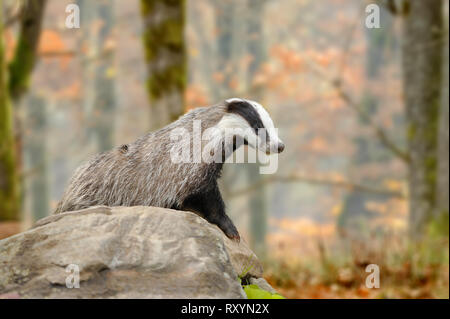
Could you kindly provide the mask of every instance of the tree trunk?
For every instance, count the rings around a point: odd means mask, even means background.
[[[217,61],[216,72],[221,73],[223,78],[220,85],[216,85],[213,93],[214,97],[214,102],[218,102],[223,99],[229,98],[230,91],[229,84],[230,83],[233,70],[231,66],[233,52],[234,48],[233,45],[234,29],[232,23],[232,21],[235,15],[235,4],[229,0],[219,0],[214,2],[216,14],[217,44]]]
[[[114,124],[116,107],[115,86],[115,80],[114,47],[110,45],[114,22],[114,1],[110,0],[88,1],[90,0],[78,0],[78,4],[82,13],[81,22],[83,26],[80,46],[87,48],[88,53],[87,55],[94,58],[84,60],[82,66],[83,100],[83,118],[89,123],[86,135],[94,145],[95,149],[99,152],[107,151],[114,147]],[[100,21],[100,27],[96,29],[93,25]]]
[[[155,130],[175,120],[184,113],[184,92],[186,87],[187,77],[187,60],[184,35],[185,17],[185,0],[162,0],[158,1],[148,0],[141,0],[141,11],[144,24],[144,37],[145,57],[148,71],[147,88],[151,103],[151,129]]]
[[[20,26],[20,31],[18,40],[13,59],[9,67],[10,69],[10,75],[9,84],[11,97],[16,103],[20,96],[28,89],[29,79],[30,75],[34,67],[36,60],[36,53],[39,41],[41,31],[43,16],[47,0],[25,0],[21,11]]]
[[[392,28],[393,20],[392,16],[386,8],[382,7],[380,9],[380,22],[381,28],[372,28],[374,29],[365,28],[365,35],[367,42],[367,54],[365,70],[367,77],[371,79],[377,78],[385,59],[385,49],[392,46],[393,40],[395,36],[393,31],[396,31]]]
[[[386,62],[386,53],[392,45],[396,36],[395,31],[392,27],[393,22],[393,18],[385,8],[381,7],[380,18],[380,24],[382,27],[378,29],[372,29],[366,28],[364,33],[367,47],[366,53],[365,74],[367,83],[362,95],[361,107],[369,117],[375,116],[378,110],[380,103],[377,95],[372,92],[371,88],[372,84],[380,81],[380,70]],[[373,215],[373,214],[366,206],[366,202],[383,202],[387,200],[384,196],[353,190],[348,193],[345,197],[342,211],[339,215],[337,221],[338,228],[343,240],[348,241],[352,241],[355,237],[362,238],[362,236],[367,234],[367,227]],[[386,162],[392,159],[393,155],[389,150],[379,147],[379,141],[373,140],[373,138],[361,135],[354,139],[354,145],[357,150],[349,163],[350,168],[359,168],[363,163],[371,163],[380,161],[381,157]],[[363,175],[362,176],[358,169],[350,171],[354,176],[349,177],[358,180],[366,179],[366,181],[375,185],[382,183],[383,176],[377,176],[369,178]],[[367,119],[362,116],[358,116],[358,124],[362,126],[367,125]]]
[[[30,209],[34,221],[46,217],[50,212],[49,202],[47,148],[47,121],[46,102],[43,97],[33,95],[26,99],[28,104],[27,129],[30,133],[24,137],[25,151],[24,157],[28,167],[32,173],[28,180],[30,182],[28,190],[29,190],[31,199],[31,205]]]
[[[41,29],[43,15],[46,3],[46,0],[34,1],[28,0],[23,2],[21,12],[19,36],[12,61],[7,68],[5,62],[3,43],[1,44],[0,71],[1,75],[0,94],[1,103],[0,110],[0,157],[0,219],[5,220],[9,219],[18,220],[21,206],[19,171],[21,166],[21,148],[16,146],[21,144],[21,134],[14,135],[13,124],[14,118],[10,101],[10,96],[16,105],[18,105],[19,99],[28,87],[30,75],[34,67],[36,60],[36,55]],[[16,123],[16,131],[20,132],[20,123]],[[3,34],[3,21],[0,21],[1,27],[0,34]],[[0,1],[0,8],[3,8],[3,3]]]
[[[248,4],[249,14],[247,21],[247,29],[248,53],[253,57],[248,69],[248,81],[250,90],[253,94],[252,99],[261,100],[263,95],[260,89],[252,87],[252,82],[256,73],[261,65],[265,57],[265,53],[263,38],[262,21],[263,17],[264,1],[258,0],[249,0]],[[267,223],[267,215],[266,188],[263,185],[250,195],[249,203],[250,219],[250,242],[252,247],[261,258],[265,255],[266,247]],[[252,185],[260,182],[261,176],[258,163],[251,163],[247,165],[247,174],[248,184]]]
[[[448,42],[444,45],[444,62],[442,67],[443,75],[441,109],[439,128],[438,153],[438,169],[437,192],[437,218],[443,227],[444,225],[443,233],[448,236],[449,232],[449,45]],[[445,24],[447,27],[444,34],[448,34],[448,17],[447,15]]]
[[[442,0],[430,0],[428,1],[409,1],[409,10],[403,22],[403,42],[402,52],[403,62],[403,76],[406,113],[408,125],[408,146],[410,158],[409,179],[410,233],[413,238],[419,238],[424,231],[426,225],[432,218],[436,201],[438,136],[438,130],[442,77],[442,47],[443,39]]]
[[[0,220],[12,220],[17,219],[20,204],[19,189],[19,184],[18,173],[16,167],[16,159],[15,146],[13,132],[13,117],[8,84],[8,72],[5,60],[5,50],[3,42],[3,36],[0,36]],[[3,35],[3,9],[0,13],[0,35]],[[0,8],[3,8],[3,2],[0,0]]]
[[[108,47],[107,43],[112,32],[114,15],[113,10],[113,1],[109,0],[96,1],[97,7],[98,15],[103,23],[99,31],[97,42],[98,52],[102,52],[102,58],[96,66],[95,79],[95,88],[94,110],[92,118],[95,118],[93,129],[94,135],[97,143],[98,149],[101,152],[111,149],[114,145],[114,132],[115,98],[115,87],[114,54],[113,49]]]

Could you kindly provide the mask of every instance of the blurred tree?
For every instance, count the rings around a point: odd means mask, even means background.
[[[263,38],[263,29],[262,25],[265,1],[261,0],[248,0],[247,33],[247,46],[251,61],[248,67],[248,82],[252,98],[260,101],[263,97],[262,87],[253,85],[254,77],[264,61],[265,57],[265,50]],[[266,245],[267,223],[267,202],[266,187],[262,184],[258,189],[249,196],[249,203],[250,219],[249,224],[251,240],[251,246],[259,256],[264,256]],[[258,163],[249,163],[247,166],[247,174],[248,184],[252,185],[261,181],[261,176],[259,172],[259,167]]]
[[[231,67],[233,51],[233,38],[235,37],[233,25],[231,22],[234,16],[235,10],[235,6],[233,2],[228,0],[213,1],[216,15],[217,43],[217,65],[216,72],[222,75],[223,78],[221,82],[225,85],[215,85],[213,94],[215,102],[229,97],[230,89],[229,84],[231,80],[231,73],[233,70]]]
[[[426,226],[433,218],[435,214],[437,195],[438,157],[438,139],[441,102],[443,51],[444,33],[442,0],[418,1],[410,1],[404,0],[402,12],[404,16],[403,27],[403,44],[402,48],[403,68],[403,78],[406,112],[408,127],[408,150],[410,159],[409,168],[409,180],[410,232],[413,238],[420,238],[424,231]]]
[[[21,165],[21,156],[18,152],[21,148],[16,145],[21,143],[20,133],[15,136],[15,132],[21,132],[19,122],[14,132],[13,125],[14,118],[10,101],[10,97],[15,105],[28,87],[30,75],[35,64],[37,47],[41,30],[41,26],[46,0],[36,1],[29,0],[22,2],[19,32],[17,43],[11,63],[6,66],[3,44],[0,50],[0,76],[1,80],[0,89],[1,93],[0,112],[1,117],[0,124],[0,132],[2,143],[0,146],[0,220],[18,219],[21,205],[19,172]],[[3,21],[0,21],[2,27],[0,34],[3,35]],[[0,7],[3,12],[3,3],[1,0]]]
[[[83,123],[87,123],[87,129],[82,132],[86,135],[76,141],[80,147],[89,143],[95,138],[94,130],[95,122],[92,118],[98,119],[94,112],[96,109],[95,105],[96,95],[96,83],[95,83],[98,62],[102,58],[98,44],[97,35],[98,37],[98,27],[94,28],[94,23],[98,17],[97,2],[86,0],[76,0],[81,13],[80,22],[83,27],[80,30],[79,43],[79,47],[83,48],[85,54],[85,58],[81,60],[81,77],[82,93],[81,97],[82,103],[82,108],[80,111],[80,118]]]
[[[375,78],[377,77],[385,59],[386,49],[392,46],[394,39],[392,36],[392,30],[393,19],[385,7],[380,7],[380,28],[365,28],[365,34],[367,41],[367,54],[366,65],[365,69],[366,73],[369,78]]]
[[[23,0],[20,18],[20,30],[13,58],[9,66],[9,84],[11,96],[14,101],[18,100],[28,88],[30,76],[36,62],[37,54],[36,54],[40,36],[44,11],[47,0],[41,0],[37,1],[31,0]]]
[[[238,9],[238,4],[231,0],[215,0],[211,1],[215,13],[216,47],[215,75],[221,80],[213,84],[211,89],[214,103],[225,99],[236,96],[233,87],[230,85],[233,73],[236,73],[236,69],[233,65],[233,56],[237,55],[238,44],[239,40],[243,40],[240,43],[244,42],[243,38],[245,34],[239,34],[238,27],[239,23],[233,23]],[[239,183],[240,178],[245,179],[245,166],[242,164],[234,165],[228,165],[224,164],[222,176],[219,182],[220,187],[224,192],[226,202],[227,200],[227,195],[236,183]],[[231,211],[230,214],[233,220],[240,218]]]
[[[443,74],[442,91],[441,110],[439,127],[438,148],[438,157],[437,202],[437,209],[436,214],[437,219],[444,227],[444,231],[448,236],[449,230],[449,52],[448,35],[449,29],[448,10],[445,19],[446,23],[443,24],[447,27],[444,32],[447,36],[446,45],[444,45],[444,62],[442,65]]]
[[[27,167],[32,167],[32,173],[29,179],[30,182],[28,190],[31,198],[31,205],[30,210],[33,215],[33,219],[36,220],[47,216],[50,212],[49,203],[48,162],[47,157],[48,153],[47,142],[47,113],[46,100],[43,96],[39,96],[35,94],[26,97],[26,101],[29,106],[27,114],[27,132],[31,133],[24,136],[24,160],[28,163]]]
[[[209,91],[208,94],[201,89],[199,90],[195,86],[194,94],[190,95],[188,89],[186,95],[186,107],[189,109],[197,105],[204,105],[209,102],[209,98],[216,88],[215,81],[211,81],[211,76],[214,72],[214,65],[209,57],[214,56],[213,50],[215,42],[215,36],[210,28],[205,27],[205,23],[204,19],[192,19],[189,23],[192,30],[186,32],[188,36],[186,40],[189,44],[190,51],[189,58],[189,66],[192,70],[196,70],[199,72],[188,72],[188,76],[187,83],[195,83],[199,78],[201,82],[205,84],[205,91]],[[191,2],[187,7],[188,11],[186,16],[195,16],[195,17],[204,15],[205,9],[209,9],[208,2]]]
[[[386,55],[394,53],[387,51],[392,48],[392,44],[395,40],[395,31],[393,28],[393,18],[386,8],[382,7],[380,13],[380,22],[381,28],[365,28],[364,32],[367,45],[365,71],[368,83],[363,92],[361,106],[367,116],[374,117],[377,113],[380,102],[378,96],[373,93],[371,89],[374,83],[380,80],[380,72],[386,63]],[[372,218],[377,216],[365,206],[369,202],[385,202],[389,197],[385,195],[376,194],[367,192],[353,191],[348,194],[345,198],[342,212],[339,216],[337,221],[340,234],[360,236],[367,232],[367,226]],[[351,161],[351,167],[357,168],[366,163],[387,162],[395,155],[387,149],[379,147],[379,141],[373,139],[369,136],[360,135],[353,139],[357,148],[354,156]],[[375,185],[379,185],[383,178],[382,176],[370,177],[370,182]],[[363,126],[368,124],[367,118],[363,116],[358,116],[358,122]],[[358,180],[369,179],[364,176],[358,176]]]
[[[82,30],[81,45],[88,51],[88,57],[95,57],[91,59],[86,59],[83,63],[83,92],[84,116],[90,125],[89,126],[88,136],[93,139],[99,152],[101,152],[111,149],[114,145],[114,119],[116,106],[115,85],[114,44],[112,40],[112,35],[114,27],[114,0],[89,1],[83,0],[77,0],[83,14],[81,20],[84,27]]]
[[[157,129],[175,120],[184,113],[184,92],[186,87],[187,71],[187,59],[184,36],[185,20],[185,0],[141,0],[141,12],[144,24],[144,34],[143,39],[145,50],[145,56],[148,72],[147,88],[151,103],[151,130]]]
[[[20,204],[19,197],[19,187],[18,174],[16,166],[16,157],[13,128],[13,115],[11,106],[6,63],[5,60],[5,50],[3,42],[3,1],[0,1],[0,79],[0,220],[16,219]]]
[[[101,19],[102,24],[98,32],[98,39],[97,43],[99,51],[103,52],[102,59],[98,62],[95,83],[96,93],[94,105],[96,106],[94,131],[96,136],[98,148],[101,152],[111,149],[114,145],[114,118],[116,105],[115,90],[115,79],[114,56],[114,51],[112,47],[111,38],[114,22],[114,0],[102,0],[96,1],[99,18]]]

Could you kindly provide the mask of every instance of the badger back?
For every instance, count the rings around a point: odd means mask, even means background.
[[[176,142],[171,139],[171,133],[174,129],[183,128],[192,134],[194,120],[200,120],[202,131],[217,124],[224,114],[224,107],[220,105],[209,107],[199,108],[189,112],[176,121],[157,131],[149,133],[134,142],[95,156],[76,170],[55,212],[56,213],[76,210],[98,205],[115,206],[138,206],[179,207],[187,196],[201,189],[204,184],[205,178],[208,178],[207,165],[190,161],[185,163],[174,163],[170,156],[171,150]]]

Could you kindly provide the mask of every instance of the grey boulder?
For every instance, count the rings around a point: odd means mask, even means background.
[[[239,276],[258,278],[262,276],[262,267],[256,256],[242,239],[240,243],[229,240],[219,228],[193,213],[153,207],[105,207],[101,206],[50,216],[39,221],[32,229],[0,241],[0,298],[86,298],[246,298],[238,279]],[[79,288],[73,287],[79,277]]]

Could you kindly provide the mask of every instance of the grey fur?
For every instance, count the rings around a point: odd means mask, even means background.
[[[283,151],[284,145],[275,132],[272,120],[265,109],[256,102],[234,98],[214,106],[195,109],[169,125],[155,132],[149,133],[133,143],[121,146],[110,151],[98,155],[77,169],[55,212],[56,213],[77,210],[97,205],[116,206],[154,206],[193,211],[212,223],[220,227],[229,238],[239,240],[240,236],[235,226],[226,214],[224,205],[217,182],[222,169],[223,162],[236,149],[245,143],[255,148],[261,149],[268,153]],[[190,157],[181,163],[172,160],[173,152],[185,150],[190,146]],[[228,137],[226,131],[230,128],[242,128],[250,130],[250,135],[233,131]],[[175,129],[185,129],[180,140],[172,140],[171,136]],[[268,132],[266,139],[256,133],[260,128]],[[203,152],[212,156],[206,162],[202,156]],[[217,128],[209,135],[205,135],[207,128]],[[200,145],[200,140],[202,149],[194,149],[194,143]],[[202,123],[200,129],[193,128],[198,122]],[[209,136],[209,141],[202,140]]]
[[[76,170],[55,212],[58,213],[77,210],[97,205],[116,206],[137,206],[135,205],[166,207],[171,208],[181,207],[184,200],[191,194],[201,190],[204,183],[208,183],[210,164],[206,163],[188,163],[174,164],[170,159],[170,150],[174,142],[170,140],[170,133],[172,129],[183,127],[191,131],[194,119],[201,119],[202,131],[217,124],[226,113],[226,102],[213,106],[194,109],[167,126],[157,131],[149,133],[134,142],[97,155]]]

